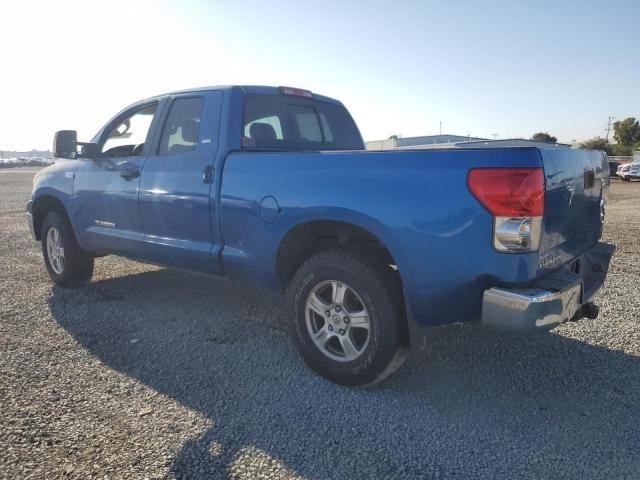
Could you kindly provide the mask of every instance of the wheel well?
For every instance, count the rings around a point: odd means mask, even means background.
[[[45,195],[38,198],[34,203],[32,209],[35,236],[39,241],[41,238],[41,234],[42,224],[47,214],[52,211],[57,211],[63,215],[69,220],[64,206],[60,200],[55,197],[49,195]]]
[[[388,266],[390,270],[397,270],[396,263],[387,247],[374,235],[365,229],[348,223],[322,220],[305,223],[295,227],[287,234],[281,243],[278,251],[276,269],[280,286],[285,288],[301,264],[313,254],[319,251],[332,248],[342,248],[356,252],[381,265]],[[401,286],[400,276],[396,275]]]

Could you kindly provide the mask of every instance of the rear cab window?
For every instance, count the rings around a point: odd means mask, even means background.
[[[346,109],[341,105],[310,98],[280,94],[247,94],[244,98],[244,113],[242,145],[245,150],[364,150],[363,142],[355,123]]]

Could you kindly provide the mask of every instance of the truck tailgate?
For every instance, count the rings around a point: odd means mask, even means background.
[[[540,149],[545,175],[546,189],[542,236],[539,251],[538,269],[540,273],[552,270],[583,253],[598,241],[602,233],[602,224],[609,183],[609,174],[607,160],[603,152],[570,149]]]

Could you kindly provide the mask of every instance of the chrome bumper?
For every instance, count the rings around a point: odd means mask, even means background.
[[[27,213],[27,222],[31,237],[34,241],[38,240],[35,233],[34,225],[33,220],[33,216],[31,213]]]
[[[38,241],[35,231],[33,219],[33,215],[31,212],[32,205],[32,201],[29,201],[26,208],[26,214],[28,226],[29,231],[31,236],[34,241]]]
[[[585,317],[595,319],[599,308],[589,301],[603,284],[607,274],[611,258],[615,250],[615,246],[598,242],[577,258],[547,275],[535,281],[531,288],[516,288],[512,289],[495,287],[485,290],[483,296],[481,322],[488,327],[521,331],[540,331],[549,330],[565,322]]]
[[[581,309],[581,283],[564,290],[555,292],[538,288],[518,290],[511,290],[499,288],[490,288],[484,292],[482,311],[482,324],[493,328],[523,331],[549,330],[574,318]]]

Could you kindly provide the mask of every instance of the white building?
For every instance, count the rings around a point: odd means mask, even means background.
[[[399,138],[395,138],[365,142],[366,150],[385,150],[408,149],[443,148],[487,148],[510,147],[522,147],[527,146],[561,148],[571,148],[571,145],[559,143],[552,144],[544,142],[522,139],[498,139],[494,140],[477,137],[454,135],[444,135],[439,135]]]

